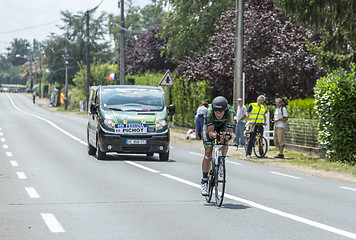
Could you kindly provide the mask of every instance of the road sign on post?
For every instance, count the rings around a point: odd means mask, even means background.
[[[173,79],[171,74],[169,70],[167,70],[165,74],[159,83],[158,86],[162,86],[171,87],[173,86]]]

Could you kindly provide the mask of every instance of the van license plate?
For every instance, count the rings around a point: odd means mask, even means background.
[[[131,139],[127,139],[126,142],[126,144],[147,144],[147,140],[141,140]]]

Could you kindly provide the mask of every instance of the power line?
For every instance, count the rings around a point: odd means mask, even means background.
[[[0,32],[0,36],[1,35],[17,32],[28,30],[44,26],[51,25],[55,23],[59,22],[62,20],[58,20],[56,21],[50,22],[38,25],[31,26],[24,28],[16,30],[9,31],[5,32]]]

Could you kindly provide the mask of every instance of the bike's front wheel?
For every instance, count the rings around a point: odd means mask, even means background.
[[[214,184],[215,180],[215,177],[212,169],[213,169],[214,169],[215,165],[212,161],[212,166],[209,172],[208,181],[208,196],[205,196],[206,202],[209,203],[210,203],[213,193]]]
[[[263,136],[259,136],[258,138],[257,136],[254,142],[253,151],[254,149],[254,154],[259,158],[263,158],[267,152],[267,141]]]
[[[225,159],[221,156],[218,160],[218,164],[215,169],[215,198],[217,206],[220,207],[222,204],[224,196],[226,179]]]

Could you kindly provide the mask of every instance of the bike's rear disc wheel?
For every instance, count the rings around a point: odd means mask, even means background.
[[[260,158],[264,157],[267,152],[267,140],[263,137],[262,137],[258,139],[257,138],[255,139],[253,148],[255,156],[259,158]]]
[[[219,159],[215,174],[215,198],[217,206],[220,207],[222,204],[224,196],[225,189],[226,177],[225,161],[223,157],[219,157]]]

